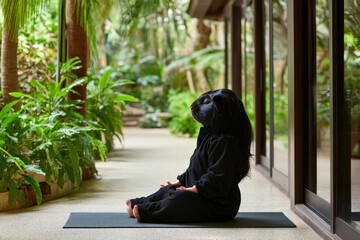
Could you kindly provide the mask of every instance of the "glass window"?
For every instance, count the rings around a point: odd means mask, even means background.
[[[316,133],[311,133],[316,135],[316,144],[317,182],[317,189],[316,194],[330,203],[330,81],[329,68],[330,64],[329,55],[329,11],[328,0],[316,0],[316,72],[315,95],[315,100],[316,108],[315,106],[316,118]]]
[[[254,105],[254,85],[255,81],[254,72],[255,74],[254,65],[255,65],[254,58],[254,45],[253,38],[254,34],[253,32],[254,28],[251,26],[253,23],[253,5],[249,5],[251,6],[246,7],[242,21],[242,28],[243,32],[242,37],[242,45],[241,43],[242,49],[242,80],[243,78],[242,84],[242,88],[243,92],[242,93],[244,105],[252,125],[253,131],[255,131],[254,127],[255,122]]]
[[[265,73],[265,120],[264,118],[266,125],[265,134],[266,138],[265,147],[266,152],[263,152],[264,156],[262,159],[262,164],[268,168],[269,169],[271,168],[270,163],[270,133],[271,129],[270,124],[270,92],[271,70],[271,57],[270,50],[271,52],[270,39],[270,23],[269,4],[269,0],[265,0],[264,4],[265,24],[264,30],[265,36],[265,68],[266,66]]]
[[[274,109],[273,116],[274,131],[273,142],[273,146],[274,168],[285,175],[288,176],[288,76],[287,72],[288,68],[287,41],[287,0],[273,0],[272,3],[273,15],[272,19],[273,23],[273,97],[273,105]]]
[[[346,130],[351,132],[349,134],[345,132],[344,134],[349,137],[348,142],[350,143],[349,150],[350,152],[348,161],[350,161],[351,173],[351,222],[356,228],[360,229],[360,148],[360,28],[359,30],[360,22],[360,4],[358,1],[346,0],[344,3],[345,16],[344,14],[344,84],[345,108],[349,117],[348,121],[350,128]]]

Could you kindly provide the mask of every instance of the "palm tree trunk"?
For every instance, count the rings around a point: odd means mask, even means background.
[[[84,28],[80,23],[80,18],[77,14],[79,12],[75,5],[75,0],[68,0],[66,3],[67,25],[67,60],[78,56],[81,61],[81,67],[73,72],[80,78],[87,76],[88,56],[89,49],[88,45],[88,41],[86,32]],[[78,86],[74,89],[78,94],[70,94],[69,98],[73,100],[77,100],[79,99],[83,101],[78,112],[85,117],[86,115],[86,84],[82,84],[84,85]]]
[[[197,40],[195,46],[195,50],[197,50],[205,48],[208,46],[210,39],[211,32],[211,28],[205,24],[204,20],[198,19],[197,24]],[[196,68],[195,71],[198,82],[197,86],[197,90],[201,92],[206,92],[210,90],[210,86],[205,70]]]
[[[19,86],[17,70],[18,70],[17,65],[17,41],[12,40],[7,32],[4,26],[2,33],[2,38],[1,61],[1,87],[3,95],[3,102],[6,104],[15,99],[8,94],[14,92],[18,92],[20,88]]]

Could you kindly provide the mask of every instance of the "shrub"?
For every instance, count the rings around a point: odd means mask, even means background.
[[[68,101],[67,97],[74,87],[84,83],[85,79],[75,80],[68,86],[64,84],[66,80],[75,76],[70,72],[77,68],[79,61],[73,58],[62,65],[62,78],[59,82],[49,81],[40,82],[35,80],[30,80],[29,83],[33,91],[29,94],[18,92],[11,93],[12,96],[20,99],[3,107],[0,113],[0,191],[9,191],[9,203],[17,202],[24,204],[24,193],[21,189],[23,185],[31,185],[35,191],[38,205],[41,203],[41,191],[38,183],[30,175],[31,171],[45,175],[47,184],[56,181],[61,188],[68,179],[76,186],[80,185],[82,178],[81,168],[89,168],[96,173],[94,161],[94,153],[104,160],[106,156],[106,147],[103,142],[93,137],[93,133],[101,132],[102,128],[96,123],[85,119],[79,114],[74,111],[78,106],[79,101]],[[19,110],[14,110],[13,106],[21,102]]]
[[[27,129],[24,141],[28,150],[28,154],[33,164],[39,165],[41,169],[45,174],[46,180],[49,184],[52,180],[56,180],[61,188],[65,181],[69,180],[76,186],[80,185],[81,181],[81,168],[86,167],[90,168],[93,172],[97,172],[94,163],[94,152],[98,153],[101,158],[105,159],[106,146],[100,141],[91,136],[91,132],[103,130],[96,123],[83,119],[83,116],[73,111],[77,106],[78,101],[72,101],[66,100],[67,95],[72,91],[73,87],[82,84],[85,80],[78,80],[63,88],[64,77],[60,82],[52,81],[42,84],[34,80],[30,81],[31,86],[37,90],[30,94],[14,93],[10,95],[22,98],[22,105],[19,111],[23,120],[23,126]]]
[[[91,75],[88,77],[87,92],[87,113],[88,119],[98,123],[103,130],[102,132],[98,131],[94,131],[94,136],[99,140],[104,140],[109,151],[113,148],[113,140],[116,136],[121,142],[123,121],[122,120],[123,116],[123,110],[126,102],[137,102],[138,99],[130,95],[121,93],[121,89],[126,85],[134,83],[130,80],[124,79],[115,80],[112,76],[112,70],[107,68],[101,76]]]
[[[14,111],[12,108],[18,101],[14,101],[4,106],[0,112],[0,188],[0,192],[4,192],[9,191],[9,201],[11,204],[17,202],[23,205],[25,200],[25,192],[21,190],[21,186],[27,185],[31,185],[35,191],[37,203],[40,204],[42,200],[41,190],[38,182],[28,175],[30,170],[33,172],[41,172],[39,169],[32,166],[31,161],[23,151],[26,150],[26,146],[23,141],[26,135],[28,128],[23,126],[23,119],[19,112]]]
[[[170,121],[168,126],[172,134],[183,134],[192,137],[196,136],[199,131],[201,124],[193,119],[190,110],[190,106],[195,99],[197,98],[198,94],[195,94],[188,91],[183,91],[185,92],[177,93],[173,92],[169,99],[169,111],[172,117]]]

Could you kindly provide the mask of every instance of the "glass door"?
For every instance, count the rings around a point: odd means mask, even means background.
[[[263,146],[262,150],[261,163],[270,173],[271,178],[271,161],[272,157],[271,156],[272,152],[271,145],[271,134],[272,128],[271,130],[272,121],[270,117],[270,106],[271,108],[270,99],[270,95],[272,79],[272,25],[270,8],[271,0],[264,0],[264,15],[265,23],[264,21],[265,44],[264,49],[265,47],[265,72],[264,93],[263,91],[264,97],[264,104],[262,105],[262,109],[264,118],[265,126],[263,136],[265,137],[262,141]]]
[[[344,0],[308,0],[306,1],[289,1],[293,15],[289,15],[292,27],[289,40],[291,60],[290,70],[291,76],[289,97],[291,102],[290,120],[291,142],[291,167],[293,175],[294,187],[291,197],[293,208],[300,212],[300,216],[314,228],[320,231],[329,238],[360,239],[360,133],[359,129],[360,119],[360,1]]]
[[[287,192],[289,188],[288,183],[288,170],[289,166],[288,153],[288,71],[287,36],[287,29],[288,25],[287,18],[287,0],[266,0],[263,2],[264,36],[264,76],[262,80],[261,105],[261,113],[263,125],[260,129],[261,133],[260,150],[260,163],[267,172],[267,174]]]
[[[335,232],[341,237],[348,239],[360,239],[360,134],[360,54],[360,30],[358,27],[360,24],[360,4],[358,1],[346,0],[343,3],[335,2],[333,6],[337,11],[334,17],[343,18],[343,26],[333,26],[344,31],[336,34],[335,37],[342,46],[337,47],[343,51],[338,53],[340,61],[334,62],[334,68],[336,69],[335,64],[342,67],[338,69],[339,75],[338,80],[334,85],[333,89],[334,93],[334,100],[335,114],[342,117],[337,119],[334,131],[338,139],[338,146],[334,152],[335,160],[335,189],[336,205]],[[334,58],[336,59],[336,51]]]
[[[288,191],[288,171],[289,166],[288,153],[288,52],[288,47],[287,36],[288,32],[287,7],[287,0],[272,0],[271,8],[272,22],[272,63],[272,77],[273,79],[270,93],[271,101],[271,105],[272,112],[271,116],[272,120],[272,155],[273,161],[272,172],[273,178],[282,185],[282,187]]]
[[[330,203],[330,124],[330,72],[329,65],[330,67],[329,52],[329,11],[328,0],[316,0],[316,78],[314,86],[315,91],[313,94],[315,106],[315,112],[314,112],[316,120],[315,124],[316,126],[316,146],[316,174],[317,178],[316,185],[316,189],[315,193],[327,202]]]
[[[254,126],[254,121],[255,117],[254,110],[254,88],[255,90],[254,81],[254,75],[255,71],[254,66],[254,51],[253,32],[253,28],[251,25],[253,22],[253,13],[254,9],[252,3],[244,9],[242,21],[242,25],[241,29],[243,30],[242,39],[242,73],[242,90],[243,102],[252,125],[253,130],[255,131]]]
[[[309,71],[308,78],[306,83],[307,87],[306,94],[308,98],[307,112],[308,120],[308,129],[306,143],[306,159],[304,179],[305,179],[305,202],[322,217],[325,221],[330,222],[330,202],[331,190],[330,186],[331,180],[330,176],[331,170],[331,136],[330,127],[331,119],[330,96],[330,61],[329,56],[330,52],[329,47],[329,7],[328,0],[315,0],[309,8],[309,45],[308,49],[309,63]]]

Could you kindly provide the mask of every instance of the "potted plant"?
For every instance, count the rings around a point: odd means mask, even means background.
[[[40,185],[29,173],[38,171],[38,169],[33,167],[29,158],[24,154],[25,148],[23,141],[27,128],[23,126],[23,120],[20,114],[13,109],[12,107],[18,103],[18,101],[14,101],[4,106],[0,112],[0,166],[0,198],[2,199],[0,207],[0,211],[18,207],[25,205],[31,205],[35,203],[40,204],[42,200]]]

